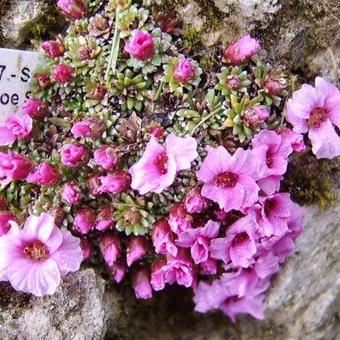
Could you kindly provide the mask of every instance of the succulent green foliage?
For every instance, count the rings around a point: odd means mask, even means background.
[[[126,193],[123,193],[120,198],[119,202],[115,204],[116,211],[114,213],[114,217],[116,221],[116,228],[118,231],[125,232],[127,236],[131,234],[138,235],[144,235],[148,233],[152,226],[155,221],[155,217],[149,212],[153,205],[151,202],[147,202],[143,199],[134,197]]]

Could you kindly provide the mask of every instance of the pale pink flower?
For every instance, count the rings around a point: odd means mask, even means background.
[[[57,41],[49,40],[50,41],[46,41],[41,44],[41,48],[52,58],[56,58],[61,56],[63,55],[65,50],[63,45],[61,42]]]
[[[55,186],[61,179],[61,175],[59,171],[56,167],[53,166],[43,162],[43,163],[39,164],[37,168],[31,173],[27,176],[26,180],[28,183],[32,183],[40,185],[53,186]]]
[[[254,129],[259,128],[264,121],[266,121],[270,114],[266,107],[261,105],[256,105],[247,109],[243,112],[243,116],[242,118],[244,125]]]
[[[113,210],[111,206],[105,206],[101,208],[96,217],[95,228],[100,231],[105,231],[109,229],[114,226],[113,215]]]
[[[178,137],[173,134],[171,134],[166,138],[164,146],[158,143],[156,139],[152,136],[141,159],[130,168],[129,171],[132,177],[131,187],[136,190],[142,195],[149,192],[159,193],[170,186],[173,182],[178,171],[182,170],[189,169],[193,160],[197,157],[197,141],[191,137]]]
[[[127,266],[124,258],[119,259],[116,263],[114,263],[108,268],[111,274],[111,276],[114,281],[114,282],[119,283],[125,278],[127,270]]]
[[[98,189],[99,193],[106,193],[117,194],[125,191],[128,187],[131,181],[130,176],[126,171],[121,170],[113,173],[108,174],[104,176],[100,176],[98,177],[99,181],[100,184]]]
[[[1,236],[7,233],[11,227],[10,221],[18,222],[17,218],[16,217],[12,212],[8,211],[0,211],[0,236]]]
[[[53,75],[56,82],[60,84],[64,84],[72,82],[74,80],[75,72],[74,68],[69,65],[65,64],[61,64],[56,66],[55,66],[53,70]]]
[[[136,59],[143,61],[149,59],[153,57],[155,53],[155,46],[152,34],[141,30],[134,30],[130,39],[125,45],[124,50]]]
[[[89,118],[82,121],[75,123],[71,129],[71,132],[75,138],[81,138],[88,137],[93,139],[97,139],[101,137],[106,128],[105,127],[104,123],[99,119],[93,118]]]
[[[37,296],[54,294],[62,276],[78,270],[82,261],[83,257],[79,239],[71,235],[70,231],[62,231],[54,225],[53,217],[48,214],[44,213],[39,216],[30,216],[26,221],[23,229],[20,229],[17,224],[12,222],[12,226],[9,232],[0,238],[0,279],[9,281],[15,290],[33,294]]]
[[[230,63],[235,64],[242,64],[245,60],[250,58],[258,52],[261,48],[259,41],[257,39],[253,38],[248,34],[238,39],[234,44],[229,45],[225,52],[225,57]]]
[[[200,213],[203,211],[207,204],[207,199],[201,195],[201,188],[197,187],[188,192],[185,198],[185,206],[187,211],[192,214],[193,213]]]
[[[69,167],[78,167],[87,163],[89,154],[87,149],[84,145],[73,143],[75,144],[67,144],[63,146],[60,150],[61,162],[65,165]]]
[[[134,269],[132,273],[132,285],[137,299],[149,299],[153,297],[152,288],[150,282],[150,275],[149,270],[145,267],[139,267],[135,269]]]
[[[73,20],[79,19],[83,18],[86,14],[87,10],[86,3],[84,0],[58,0],[57,5],[63,12],[67,17]]]
[[[193,218],[188,212],[185,208],[184,204],[182,203],[178,203],[173,206],[170,211],[169,215],[168,222],[172,231],[178,235],[179,235],[184,231],[192,227],[192,224]]]
[[[207,155],[202,164],[200,169],[197,173],[198,179],[204,183],[201,192],[203,196],[219,204],[219,207],[227,212],[233,209],[238,210],[252,206],[256,201],[258,197],[259,188],[255,181],[258,179],[257,171],[259,167],[258,160],[250,150],[246,151],[240,148],[237,149],[234,155],[230,155],[224,147],[220,146],[215,149],[209,147]]]
[[[82,197],[82,192],[78,185],[73,182],[69,182],[64,184],[61,190],[61,198],[63,202],[70,205],[74,205],[80,202],[80,201]]]
[[[88,208],[84,208],[76,213],[74,219],[73,225],[74,229],[80,233],[81,234],[87,234],[94,228],[95,218],[96,220],[96,215],[92,209]]]
[[[133,263],[134,263],[142,258],[147,254],[148,250],[148,241],[145,237],[141,236],[135,236],[130,239],[128,243],[126,258],[127,258],[127,264],[129,268]]]
[[[100,148],[94,152],[94,161],[95,159],[96,164],[100,166],[106,170],[113,170],[116,166],[118,162],[118,156],[113,146],[107,145],[105,145]]]
[[[283,128],[278,131],[284,140],[286,139],[291,145],[293,151],[298,152],[302,152],[306,150],[306,144],[305,146],[303,135],[299,133],[293,131],[287,128]]]
[[[6,121],[4,126],[0,126],[0,146],[4,146],[13,144],[17,139],[23,140],[29,137],[32,131],[33,124],[33,120],[30,116],[26,114],[22,116],[14,115],[9,116]]]
[[[42,118],[46,116],[48,112],[48,108],[47,106],[42,100],[35,98],[31,98],[27,99],[22,106],[21,110],[24,114],[29,115],[32,119]]]
[[[107,234],[100,239],[99,243],[100,249],[105,261],[108,266],[112,266],[118,260],[121,255],[121,249],[122,251],[121,244],[119,238],[115,235],[111,234]]]
[[[173,78],[179,82],[183,84],[188,82],[190,80],[195,76],[196,66],[188,59],[182,59],[178,61],[178,62],[175,66],[173,73]]]
[[[165,220],[161,220],[156,223],[155,223],[151,232],[152,241],[155,248],[156,253],[165,255],[168,253],[174,256],[176,256],[178,251],[177,248],[174,243],[175,235],[170,228],[170,227],[169,223]]]
[[[293,131],[300,133],[305,133],[307,132],[312,145],[312,150],[318,159],[323,158],[332,158],[340,155],[340,138],[336,131],[335,126],[340,129],[340,91],[334,86],[321,77],[315,78],[315,88],[304,83],[299,90],[294,92],[292,98],[288,100],[286,116],[287,120],[293,125]]]

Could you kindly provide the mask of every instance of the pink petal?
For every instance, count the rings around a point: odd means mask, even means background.
[[[216,238],[218,235],[220,227],[220,223],[215,221],[209,220],[203,228],[200,228],[199,233],[199,235],[210,239]]]
[[[208,240],[202,237],[198,237],[198,238],[191,248],[191,254],[195,264],[198,264],[207,260],[209,255],[209,247]]]
[[[270,252],[264,256],[260,256],[256,263],[254,267],[257,274],[259,278],[264,279],[271,276],[275,273],[279,272],[279,259],[271,253]]]
[[[17,137],[11,131],[11,130],[6,127],[0,127],[0,146],[5,146],[13,144],[16,140]]]
[[[187,248],[192,246],[194,243],[197,237],[199,231],[197,230],[199,229],[188,229],[179,234],[178,239],[176,242],[176,245]]]
[[[315,87],[317,91],[323,94],[327,97],[335,96],[340,94],[340,93],[336,86],[335,86],[323,78],[321,77],[316,77],[315,80]]]
[[[328,113],[330,121],[340,129],[340,95],[338,95],[327,99],[327,100],[325,108],[328,110]]]
[[[211,240],[211,241],[209,249],[211,257],[218,260],[222,260],[224,263],[228,263],[230,259],[228,249],[228,243],[226,238],[217,238],[213,240]]]
[[[281,181],[283,178],[283,176],[277,175],[279,176],[272,175],[259,180],[257,182],[258,185],[263,192],[268,195],[271,195],[279,191],[280,187]]]
[[[244,191],[244,196],[243,201],[241,207],[246,208],[251,206],[257,201],[258,197],[258,193],[260,189],[253,179],[247,176],[244,176],[240,175],[238,179],[238,184],[242,186]],[[238,186],[234,187],[237,191]],[[236,198],[236,192],[234,197]]]

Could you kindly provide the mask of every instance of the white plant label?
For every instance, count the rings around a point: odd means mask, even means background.
[[[41,54],[37,52],[15,50],[9,49],[4,49],[0,48],[0,120],[2,121],[10,114],[18,112],[21,106],[30,95],[29,85],[34,71],[41,59]]]

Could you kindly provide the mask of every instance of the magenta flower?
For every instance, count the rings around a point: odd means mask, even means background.
[[[26,180],[28,183],[32,183],[40,185],[51,186],[55,186],[61,179],[61,175],[58,169],[55,167],[46,163],[41,163],[34,172],[30,173],[27,177]]]
[[[4,235],[5,234],[10,230],[11,226],[10,221],[18,222],[17,218],[16,217],[12,212],[8,211],[0,211],[0,236]]]
[[[217,260],[212,258],[209,258],[205,261],[200,263],[200,265],[201,273],[205,275],[216,275],[217,273]]]
[[[238,210],[252,206],[256,201],[258,197],[259,188],[255,181],[258,176],[256,172],[258,168],[258,159],[249,151],[238,148],[232,157],[224,147],[220,146],[217,149],[209,148],[208,153],[202,164],[200,169],[197,173],[197,178],[204,183],[201,192],[203,196],[219,204],[219,207],[227,212],[233,209]]]
[[[152,136],[146,147],[145,151],[141,159],[130,168],[129,171],[132,177],[131,187],[136,190],[142,195],[149,192],[161,193],[165,189],[169,187],[173,182],[178,171],[182,170],[189,169],[192,161],[197,157],[197,143],[195,139],[191,137],[181,138],[171,133],[165,140],[165,146],[158,143],[156,139]]]
[[[64,84],[72,82],[74,78],[74,74],[75,72],[74,68],[69,65],[65,64],[62,64],[55,66],[53,70],[53,75],[57,83],[62,84]]]
[[[105,231],[113,227],[114,223],[112,213],[113,215],[113,211],[112,207],[108,206],[105,206],[101,208],[96,217],[95,228],[100,231]]]
[[[170,254],[174,256],[176,256],[178,251],[177,248],[174,243],[175,235],[170,228],[170,227],[169,223],[165,220],[161,220],[156,223],[155,223],[151,232],[152,241],[155,248],[156,253],[165,255],[169,253]]]
[[[268,118],[270,114],[266,107],[261,105],[256,105],[252,107],[251,107],[243,112],[243,121],[244,125],[248,126],[254,129],[259,128],[264,121]]]
[[[99,189],[100,185],[99,176],[95,175],[91,175],[87,180],[86,184],[91,196],[95,197],[99,195],[100,194]]]
[[[4,146],[13,144],[17,139],[23,140],[29,137],[31,133],[33,125],[33,122],[31,117],[27,115],[20,116],[16,115],[12,115],[7,118],[4,126],[0,126],[0,146]]]
[[[236,266],[247,268],[254,262],[253,258],[256,253],[256,241],[259,237],[258,228],[256,223],[252,216],[248,215],[238,220],[227,229],[226,236],[225,238],[218,238],[211,240],[210,251],[210,257],[221,260],[225,263],[232,262]]]
[[[209,248],[211,239],[215,239],[218,235],[220,227],[220,223],[209,220],[204,227],[192,229],[188,229],[184,231],[179,235],[176,245],[186,248],[190,248],[191,254],[195,264],[199,264],[208,260],[209,256]]]
[[[138,30],[134,30],[130,39],[125,45],[124,50],[128,53],[134,58],[143,61],[150,59],[154,56],[155,52],[155,46],[152,34],[144,31]]]
[[[63,12],[67,17],[73,20],[80,19],[84,17],[85,16],[87,11],[86,4],[83,0],[58,0],[57,5]]]
[[[114,263],[108,268],[111,274],[112,278],[114,282],[119,283],[125,278],[127,270],[127,268],[124,257],[123,259],[122,257],[121,259]]]
[[[75,138],[81,138],[88,137],[94,139],[99,139],[102,135],[106,129],[104,123],[99,119],[94,118],[91,118],[75,123],[71,129],[71,132]]]
[[[118,260],[121,255],[121,244],[119,239],[116,235],[110,234],[106,235],[100,239],[99,243],[100,249],[105,261],[108,266],[112,266]]]
[[[100,166],[106,170],[113,170],[116,166],[118,162],[118,156],[113,146],[107,145],[105,145],[100,148],[94,152],[94,159],[96,163],[96,164]]]
[[[79,239],[71,235],[70,231],[62,231],[55,226],[52,216],[44,213],[39,216],[30,216],[26,221],[23,229],[20,229],[17,224],[12,222],[12,226],[9,232],[0,238],[0,249],[1,253],[0,268],[0,279],[9,281],[15,290],[33,294],[37,296],[54,294],[62,276],[78,270],[83,258]]]
[[[149,299],[153,297],[152,289],[149,278],[150,276],[149,270],[145,267],[140,267],[133,270],[132,275],[132,285],[137,299]]]
[[[84,239],[81,239],[80,247],[81,247],[83,255],[83,261],[85,261],[91,258],[93,254],[93,248],[92,244],[89,240],[82,238]]]
[[[87,149],[84,145],[73,143],[75,144],[67,144],[63,146],[60,150],[61,161],[65,166],[72,167],[78,167],[83,165],[87,163],[89,154]]]
[[[129,240],[126,257],[127,257],[127,263],[128,267],[131,267],[131,265],[142,258],[147,254],[148,250],[148,241],[145,237],[141,236],[135,236]]]
[[[14,180],[25,180],[28,175],[33,167],[33,163],[28,159],[22,155],[11,152],[6,153],[0,152],[0,184],[7,184]]]
[[[48,40],[50,41],[46,41],[41,44],[41,48],[52,58],[56,58],[62,56],[64,53],[64,47],[62,43],[58,41]]]
[[[188,212],[192,214],[193,213],[200,213],[203,211],[207,204],[207,199],[201,195],[201,190],[198,186],[188,192],[185,198],[185,207]]]
[[[166,264],[166,260],[161,258],[155,261],[152,265],[151,272],[151,278],[150,282],[152,287],[155,291],[159,291],[164,289],[166,284],[165,279],[165,273],[163,270]]]
[[[74,205],[79,203],[82,197],[82,192],[78,185],[73,182],[69,182],[64,184],[61,190],[61,198],[63,202],[69,205]]]
[[[178,61],[178,62],[175,66],[173,73],[173,78],[179,82],[183,84],[186,83],[194,77],[195,75],[196,68],[194,64],[188,59],[182,59]]]
[[[323,158],[332,158],[340,155],[340,138],[336,131],[335,127],[340,128],[340,91],[334,86],[322,78],[318,77],[315,80],[315,88],[306,84],[302,85],[301,89],[294,92],[292,98],[288,100],[286,116],[287,120],[292,124],[295,132],[303,133],[307,132],[312,145],[312,150],[318,159]]]
[[[46,104],[41,100],[36,98],[29,98],[23,104],[21,109],[23,113],[29,116],[34,119],[41,118],[45,117],[46,116],[48,112],[48,108]]]
[[[170,211],[169,215],[168,222],[172,231],[178,235],[179,235],[184,231],[192,227],[192,224],[193,218],[187,211],[183,203],[178,203],[173,206]]]
[[[240,64],[244,62],[245,60],[250,58],[258,52],[261,48],[260,44],[258,40],[253,38],[248,34],[239,39],[228,47],[225,52],[225,57],[230,63],[235,64]]]
[[[125,191],[128,187],[131,181],[130,176],[127,172],[122,170],[123,171],[119,171],[112,173],[108,174],[105,176],[100,176],[98,177],[100,184],[98,189],[99,193],[106,193],[117,194]]]
[[[76,213],[74,220],[73,226],[75,230],[79,232],[81,234],[87,234],[94,228],[95,218],[96,220],[96,215],[92,209],[88,208],[84,208]]]

